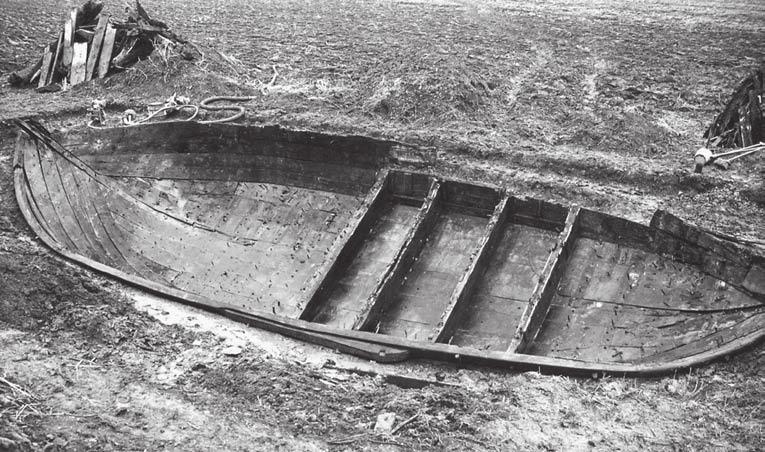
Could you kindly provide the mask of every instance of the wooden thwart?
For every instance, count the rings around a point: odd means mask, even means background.
[[[418,255],[438,215],[438,204],[442,195],[440,182],[433,180],[430,187],[429,192],[418,214],[418,218],[394,261],[388,268],[370,299],[366,300],[364,306],[354,323],[353,330],[371,330],[378,321],[381,313],[389,303],[400,286],[404,276],[411,266]]]
[[[537,283],[533,293],[524,311],[514,337],[508,348],[508,352],[515,353],[523,353],[536,336],[546,316],[558,285],[566,267],[576,236],[580,208],[574,205],[569,211],[564,228],[560,235],[555,248],[549,256],[543,271]]]
[[[476,283],[488,263],[492,253],[501,237],[502,230],[510,212],[510,196],[505,194],[495,208],[476,253],[473,257],[470,265],[458,283],[451,296],[450,301],[441,317],[441,320],[429,338],[435,342],[448,342],[457,323],[461,320],[463,311]]]

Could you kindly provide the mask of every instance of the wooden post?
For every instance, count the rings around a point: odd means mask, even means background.
[[[64,27],[63,46],[63,56],[62,63],[68,73],[71,66],[73,57],[73,45],[76,22],[76,15],[77,9],[73,8],[70,13],[70,16],[65,23]]]
[[[85,81],[88,81],[92,79],[101,51],[102,43],[103,45],[106,30],[109,19],[109,17],[105,15],[100,15],[98,23],[96,27],[87,61],[85,76]]]
[[[98,78],[104,78],[109,71],[114,43],[116,30],[111,24],[107,24],[106,29],[98,64]]]
[[[71,85],[76,85],[83,82],[85,80],[85,76],[87,53],[87,48],[88,46],[86,42],[75,43],[73,47],[73,57],[70,75],[70,81]]]

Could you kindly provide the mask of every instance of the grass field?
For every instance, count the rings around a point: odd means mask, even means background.
[[[743,1],[427,1],[171,1],[145,0],[145,9],[204,50],[202,61],[153,58],[117,76],[55,94],[41,94],[0,85],[0,121],[37,114],[57,128],[85,122],[85,109],[95,97],[109,100],[112,115],[179,93],[198,101],[212,94],[250,94],[258,97],[247,105],[249,122],[393,138],[425,146],[438,157],[426,165],[430,172],[506,186],[520,194],[583,206],[644,222],[660,207],[703,226],[760,240],[765,237],[764,157],[747,158],[726,171],[709,168],[700,175],[692,173],[692,157],[705,130],[741,78],[765,59],[765,5]],[[4,438],[24,447],[103,450],[212,449],[250,450],[439,449],[510,450],[755,450],[765,442],[765,350],[762,345],[723,362],[684,374],[649,380],[607,378],[596,380],[454,368],[424,363],[375,370],[434,378],[436,374],[459,387],[402,388],[375,377],[347,372],[335,367],[368,365],[313,347],[258,332],[238,332],[241,327],[191,311],[176,311],[172,303],[141,304],[122,286],[61,261],[36,240],[16,209],[11,178],[14,130],[4,121],[0,126],[0,451]],[[0,70],[2,76],[31,62],[55,35],[72,0],[5,0],[0,7]],[[395,412],[398,422],[418,416],[393,436],[375,434],[371,428],[380,412]],[[234,341],[245,348],[241,356],[227,357],[220,351]],[[122,2],[105,1],[107,11],[122,16]]]

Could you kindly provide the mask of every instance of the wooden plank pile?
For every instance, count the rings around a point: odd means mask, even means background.
[[[126,8],[128,16],[126,20],[121,22],[102,12],[103,4],[96,0],[89,0],[84,4],[71,10],[57,39],[44,47],[40,58],[33,64],[10,75],[9,80],[12,86],[35,86],[40,91],[56,91],[68,85],[73,86],[97,78],[103,78],[110,74],[124,69],[149,56],[157,46],[175,47],[177,45],[191,45],[170,31],[166,23],[150,18],[137,0],[134,6]],[[193,59],[195,53],[185,50],[180,53],[184,58]]]

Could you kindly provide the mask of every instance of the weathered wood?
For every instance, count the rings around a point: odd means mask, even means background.
[[[445,207],[454,209],[455,211],[478,216],[483,216],[487,217],[491,216],[499,200],[499,192],[493,187],[451,181],[443,186],[443,191],[442,202]]]
[[[35,75],[39,73],[42,62],[42,57],[37,59],[34,63],[20,70],[10,74],[8,78],[8,82],[13,86],[22,86],[31,83]]]
[[[150,154],[107,156],[96,154],[83,155],[81,158],[103,174],[114,176],[118,175],[148,178],[189,180],[210,180],[275,183],[280,184],[287,183],[291,185],[320,190],[329,190],[342,193],[356,193],[369,187],[374,181],[375,173],[372,169],[358,168],[320,162],[312,162],[247,154],[225,153],[211,153],[200,154]]]
[[[141,34],[134,38],[126,45],[120,51],[112,60],[112,67],[119,69],[125,69],[146,58],[154,51],[154,41],[147,35]]]
[[[546,264],[522,317],[508,351],[515,353],[523,353],[538,333],[546,316],[556,289],[565,269],[573,244],[576,238],[580,207],[573,206],[569,211],[564,228],[560,235],[555,248],[549,256]]]
[[[55,49],[55,54],[52,65],[48,82],[48,84],[55,83],[59,77],[60,71],[60,67],[63,51],[63,43],[64,33],[65,32],[61,31],[58,38]]]
[[[647,243],[652,251],[670,255],[678,261],[696,265],[710,275],[723,280],[737,287],[741,287],[746,276],[751,267],[755,265],[765,266],[765,256],[758,253],[750,246],[746,246],[739,240],[734,237],[726,236],[685,222],[679,218],[663,210],[656,210],[649,226],[656,231]]]
[[[68,73],[71,67],[73,58],[73,52],[74,36],[76,25],[77,8],[73,8],[70,12],[70,15],[65,23],[64,27],[62,63],[66,72]]]
[[[433,180],[428,194],[419,212],[414,225],[398,254],[379,281],[377,288],[371,297],[365,301],[363,306],[353,325],[353,329],[360,330],[368,330],[373,328],[378,321],[380,314],[390,301],[394,292],[398,289],[406,273],[419,253],[437,216],[441,194],[441,185],[439,181]]]
[[[752,140],[752,129],[749,118],[750,114],[750,111],[748,103],[748,97],[747,95],[746,103],[740,107],[739,106],[738,112],[739,118],[738,131],[740,138],[741,143],[741,147],[746,147],[750,146],[754,144]]]
[[[48,84],[48,81],[50,76],[52,59],[53,57],[53,51],[49,45],[43,50],[43,58],[40,70],[40,74],[38,83],[38,87],[42,87]]]
[[[386,195],[388,179],[388,171],[382,171],[357,214],[338,236],[324,262],[312,278],[306,290],[306,301],[299,318],[308,319],[314,315],[314,310],[326,295],[328,288],[336,279],[340,277],[339,273],[345,268],[356,252],[371,224]]]
[[[452,335],[456,323],[460,321],[468,299],[471,295],[476,282],[484,271],[500,237],[502,230],[510,211],[510,196],[506,194],[502,197],[497,205],[487,226],[479,246],[471,259],[471,263],[452,294],[449,303],[441,316],[441,320],[431,335],[431,340],[438,342],[447,342]]]
[[[116,33],[116,29],[111,24],[107,24],[105,34],[99,58],[98,69],[98,78],[104,78],[107,74],[109,72]]]
[[[467,216],[463,207],[497,197],[495,188],[437,182],[443,190],[425,190],[429,175],[392,171],[380,210],[366,208],[379,196],[362,191],[352,195],[306,189],[289,185],[289,175],[278,184],[228,180],[171,180],[128,176],[107,176],[77,157],[87,147],[92,156],[113,145],[118,134],[100,133],[84,140],[77,130],[65,136],[69,143],[88,143],[69,152],[41,128],[27,127],[35,141],[22,140],[14,160],[14,184],[21,212],[39,237],[63,256],[146,289],[224,314],[233,312],[241,320],[288,335],[338,348],[377,360],[411,356],[459,363],[542,369],[561,372],[612,372],[638,375],[669,371],[722,356],[765,336],[765,310],[755,295],[765,280],[765,271],[753,255],[740,290],[707,274],[704,256],[710,255],[708,238],[684,230],[685,240],[667,231],[582,211],[577,217],[573,210],[561,221],[560,206],[509,197],[505,221],[480,214],[485,208],[474,208]],[[302,312],[300,302],[319,275],[334,273],[333,295],[339,291],[344,310],[368,309],[369,295],[389,283],[388,294],[364,331],[352,330],[352,322],[326,323]],[[208,141],[206,153],[220,152],[222,162],[239,155],[224,156],[237,141],[245,139],[237,127],[206,127],[220,142]],[[456,319],[455,342],[435,343],[425,339],[448,309],[445,325]],[[531,324],[523,354],[507,351],[511,325],[521,325],[524,319]],[[733,250],[724,249],[711,258],[735,267]],[[273,168],[296,164],[274,148]],[[358,234],[362,246],[353,246],[341,236]],[[135,135],[164,129],[136,127]],[[289,135],[305,145],[311,135]],[[315,155],[295,153],[304,158],[306,167]],[[349,159],[348,166],[371,164]],[[421,216],[430,203],[431,219]],[[346,254],[354,271],[345,270]],[[203,165],[214,163],[213,157],[204,157]],[[380,357],[379,349],[396,349]],[[558,257],[549,258],[552,243]],[[692,264],[672,258],[677,253]],[[531,310],[528,301],[537,299],[537,306]],[[565,224],[563,235],[552,232]],[[112,150],[102,158],[121,154]],[[678,253],[672,244],[683,242]]]
[[[762,118],[759,112],[759,105],[751,103],[762,91],[762,87],[765,82],[765,65],[761,65],[738,83],[724,108],[717,116],[714,121],[707,129],[704,134],[704,138],[707,138],[707,147],[718,146],[724,148],[729,148],[746,146],[742,143],[748,142],[757,143],[762,139],[762,129],[753,123],[747,127],[745,123],[757,119],[757,125],[761,125]]]
[[[280,333],[293,338],[307,341],[368,360],[372,360],[382,363],[393,363],[405,361],[410,357],[410,352],[404,349],[374,344],[367,341],[339,337],[327,334],[323,334],[265,319],[247,315],[232,309],[223,310],[223,315],[266,330]]]
[[[94,74],[100,54],[106,31],[107,25],[109,21],[109,17],[105,15],[100,15],[94,34],[87,61],[85,80],[87,81],[91,80]]]
[[[81,43],[75,43],[73,46],[73,53],[72,64],[70,74],[70,81],[71,85],[76,85],[85,81],[86,64],[87,56],[87,43],[83,42]]]
[[[480,240],[489,220],[487,216],[469,209],[457,209],[455,205],[443,204],[443,198],[439,204],[439,212],[435,217],[419,253],[406,273],[399,286],[392,292],[392,296],[378,322],[380,333],[401,336],[415,340],[426,340],[441,320],[441,315],[447,307],[452,294],[470,263],[471,257],[480,244]],[[448,186],[450,182],[445,182],[443,186]]]

